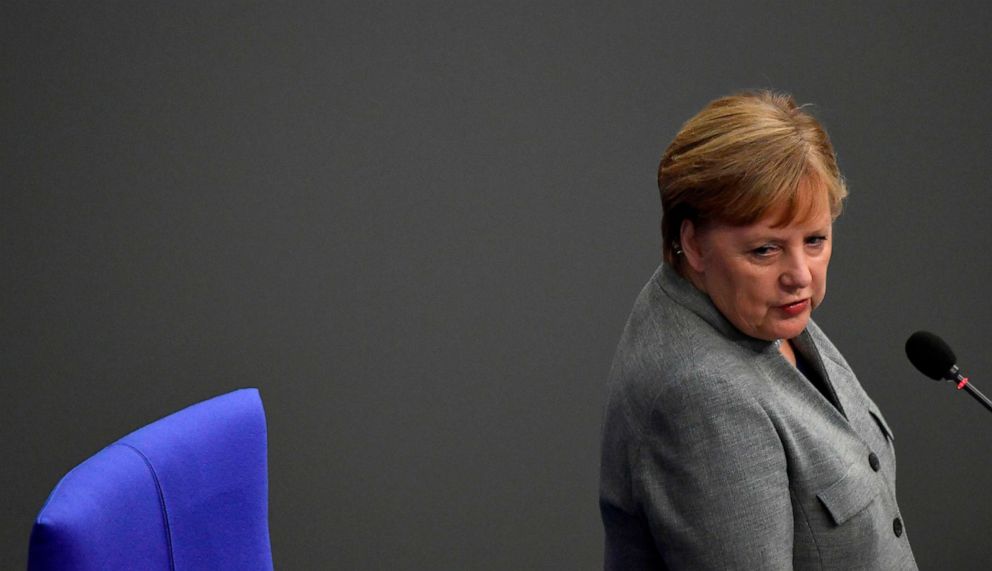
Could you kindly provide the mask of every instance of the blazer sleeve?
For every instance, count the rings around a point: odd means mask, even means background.
[[[765,411],[753,397],[739,388],[739,384],[719,378],[696,378],[675,385],[676,389],[664,392],[652,402],[649,422],[640,437],[637,458],[632,471],[632,488],[645,515],[657,549],[668,568],[701,570],[750,569],[776,570],[792,568],[793,520],[785,453],[774,426]]]

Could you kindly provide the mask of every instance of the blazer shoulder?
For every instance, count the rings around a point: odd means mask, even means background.
[[[740,378],[757,375],[753,361],[745,354],[747,350],[721,335],[696,314],[676,302],[652,280],[645,286],[634,305],[620,340],[610,373],[608,406],[618,406],[622,408],[628,421],[638,430],[648,423],[653,412],[659,407],[666,414],[676,414],[689,408],[697,412],[724,405],[728,399],[753,402]]]

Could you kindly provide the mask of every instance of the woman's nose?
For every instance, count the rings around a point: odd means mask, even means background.
[[[812,280],[810,266],[805,255],[796,255],[794,256],[789,256],[783,269],[780,279],[783,286],[792,289],[801,289],[809,286]]]

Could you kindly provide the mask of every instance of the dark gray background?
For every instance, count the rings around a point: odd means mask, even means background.
[[[811,103],[832,134],[852,195],[838,224],[828,300],[816,316],[894,426],[900,459],[899,499],[919,563],[925,569],[980,569],[991,559],[992,418],[966,395],[922,378],[904,359],[902,343],[918,327],[943,333],[980,386],[992,392],[989,305],[992,117],[989,9],[985,3],[802,6],[794,3],[531,2],[469,3],[374,2],[269,4],[114,2],[64,3],[4,2],[0,8],[2,231],[0,399],[1,568],[23,567],[32,517],[63,473],[118,436],[186,405],[241,386],[261,387],[270,425],[271,533],[276,566],[283,569],[596,569],[602,553],[596,489],[603,381],[630,303],[658,262],[656,162],[680,124],[709,100],[743,87],[774,87]]]

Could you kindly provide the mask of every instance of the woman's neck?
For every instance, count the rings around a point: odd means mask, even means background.
[[[784,340],[779,344],[779,351],[787,361],[795,367],[797,363],[795,351],[790,340]]]

